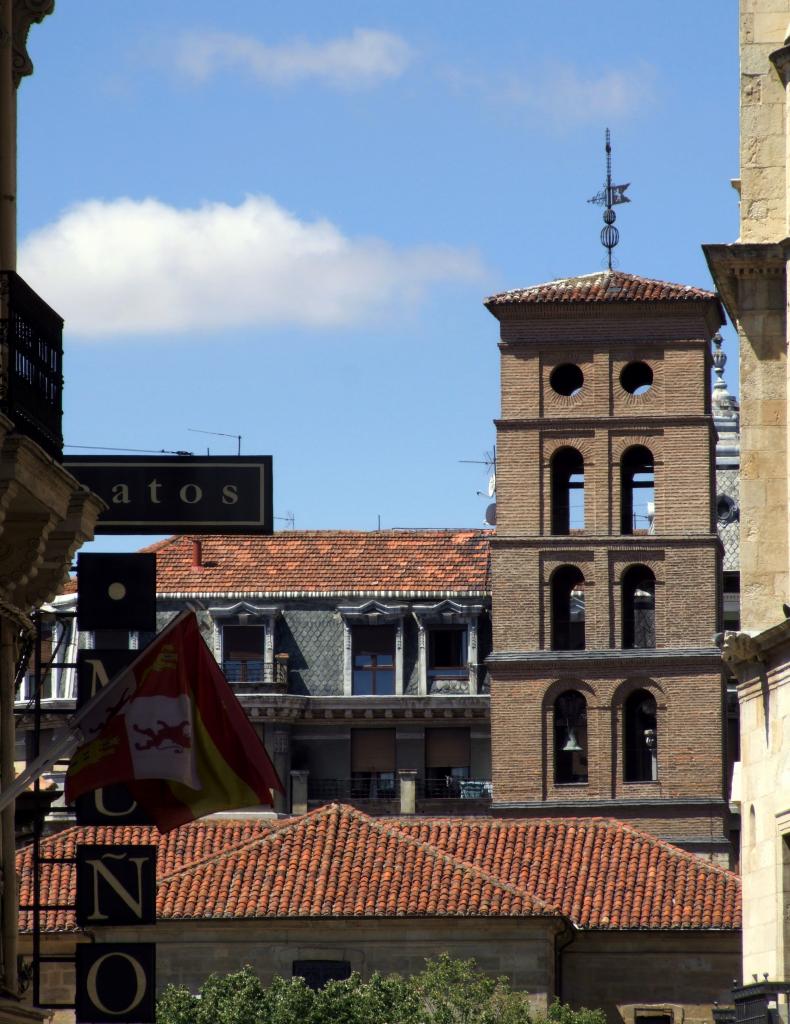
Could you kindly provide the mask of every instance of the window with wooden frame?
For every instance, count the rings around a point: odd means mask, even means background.
[[[264,673],[266,630],[263,624],[230,624],[222,626],[222,655],[223,671],[228,681],[233,683],[260,682],[264,681]]]
[[[357,695],[391,695],[395,693],[395,654],[396,626],[389,624],[381,625],[356,625],[351,627],[352,639],[352,694]]]
[[[429,681],[439,678],[463,678],[468,675],[468,634],[466,626],[456,625],[431,626],[428,631],[428,656],[427,673]]]

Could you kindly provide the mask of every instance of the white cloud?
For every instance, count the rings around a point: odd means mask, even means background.
[[[655,73],[651,66],[644,65],[631,69],[608,69],[599,75],[583,76],[574,66],[559,64],[546,69],[531,82],[515,79],[509,82],[504,91],[504,97],[531,107],[546,117],[560,122],[564,119],[575,122],[592,121],[598,123],[630,117],[653,101]]]
[[[458,69],[446,69],[443,76],[450,86],[457,89],[478,92],[494,103],[517,106],[533,112],[541,120],[557,130],[588,121],[597,124],[613,123],[634,116],[654,103],[656,96],[656,70],[645,62],[631,68],[610,68],[598,74],[584,74],[572,65],[557,62],[545,64],[530,74],[493,77],[465,72]]]
[[[333,86],[347,88],[373,85],[383,80],[399,77],[405,71],[413,56],[411,48],[400,36],[386,31],[357,28],[349,36],[316,43],[301,40],[281,45],[268,45],[252,37],[239,34],[218,32],[192,32],[182,35],[176,42],[174,49],[174,62],[177,69],[194,80],[201,81],[218,71],[227,68],[244,70],[260,81],[270,85],[283,85],[311,78],[323,80]]]
[[[267,196],[250,196],[236,208],[219,202],[183,211],[153,199],[82,202],[66,211],[57,221],[29,235],[20,247],[20,273],[64,316],[70,333],[90,339],[122,334],[152,334],[242,327],[295,325],[316,328],[351,326],[420,300],[427,288],[446,282],[481,280],[483,264],[475,253],[441,245],[397,249],[380,239],[350,239],[328,220],[302,221]]]

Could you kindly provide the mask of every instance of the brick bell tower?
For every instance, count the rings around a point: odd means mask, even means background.
[[[710,402],[711,338],[724,321],[716,294],[609,270],[492,296],[484,303],[501,325],[501,417],[497,422],[497,527],[492,542],[494,648],[490,665],[494,811],[504,815],[612,816],[726,863],[730,854],[724,772],[724,696],[716,634],[721,628],[721,550],[714,519],[714,430]]]

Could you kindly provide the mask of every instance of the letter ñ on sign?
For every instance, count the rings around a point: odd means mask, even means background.
[[[136,925],[154,924],[156,917],[155,905],[156,893],[156,846],[135,846],[78,844],[76,850],[77,882],[77,923],[81,927]]]

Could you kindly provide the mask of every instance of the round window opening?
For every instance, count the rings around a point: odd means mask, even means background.
[[[739,509],[737,503],[729,495],[722,495],[718,497],[716,508],[716,513],[717,519],[720,525],[729,525],[739,519]]]
[[[555,367],[550,376],[550,385],[555,392],[561,395],[570,397],[576,395],[581,391],[584,381],[584,376],[580,367],[571,363],[566,363]]]
[[[650,366],[642,361],[635,361],[627,364],[622,370],[620,376],[620,384],[625,391],[633,395],[643,395],[651,388],[653,381],[653,372]]]

